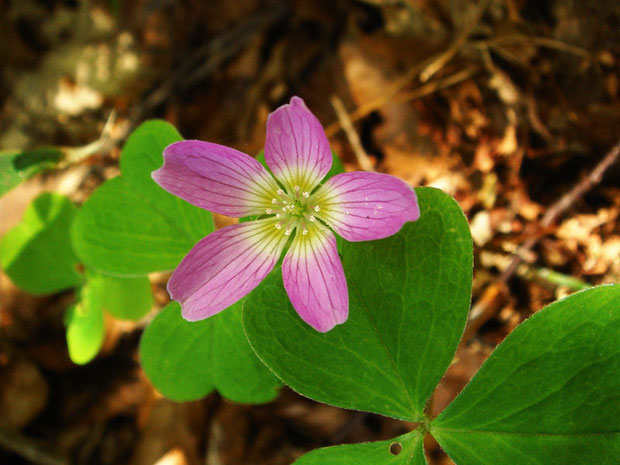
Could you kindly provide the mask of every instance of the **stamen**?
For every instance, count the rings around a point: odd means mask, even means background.
[[[282,188],[277,189],[277,197],[271,200],[272,207],[265,210],[267,214],[274,214],[279,221],[275,225],[278,230],[282,230],[286,236],[290,236],[296,228],[299,228],[299,233],[307,236],[309,223],[318,221],[314,214],[320,212],[320,207],[314,204],[314,200],[308,200],[314,197],[307,191],[302,191],[301,185],[294,185],[290,191]]]

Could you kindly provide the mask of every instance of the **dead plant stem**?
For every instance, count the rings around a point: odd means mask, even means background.
[[[330,101],[334,109],[340,123],[347,137],[361,169],[365,171],[374,171],[374,166],[370,158],[363,147],[358,134],[354,127],[341,99],[337,95],[332,95]]]

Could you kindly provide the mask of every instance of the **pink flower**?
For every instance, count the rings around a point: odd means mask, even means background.
[[[282,263],[283,283],[293,306],[303,320],[318,331],[326,332],[347,320],[349,303],[347,285],[332,229],[348,241],[364,241],[384,238],[398,232],[406,221],[415,221],[420,215],[415,193],[409,185],[390,175],[366,172],[341,173],[320,184],[332,164],[331,150],[322,126],[300,98],[293,97],[290,103],[282,106],[268,116],[264,157],[275,178],[255,159],[234,149],[207,142],[191,140],[174,143],[164,150],[164,165],[152,174],[153,179],[167,191],[201,208],[232,217],[259,215],[261,219],[229,226],[210,234],[196,244],[172,274],[167,287],[171,297],[181,303],[183,317],[190,321],[205,319],[225,309],[249,293],[272,271],[289,240],[290,245]]]

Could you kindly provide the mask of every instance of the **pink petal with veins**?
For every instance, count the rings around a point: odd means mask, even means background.
[[[336,325],[344,323],[347,319],[349,302],[347,285],[342,265],[337,250],[336,240],[334,234],[323,226],[313,225],[306,236],[298,232],[283,261],[282,268],[284,286],[294,308],[302,319],[319,332],[326,332],[330,330]]]
[[[167,191],[201,208],[228,216],[239,217],[262,214],[270,207],[278,187],[270,174],[260,163],[248,155],[231,148],[203,141],[189,140],[173,143],[164,150],[164,165],[152,173],[153,179]]]
[[[416,221],[419,217],[420,213],[416,194],[410,186],[398,178],[385,174],[366,172],[350,172],[336,175],[328,180],[315,195],[315,203],[320,205],[321,211],[316,215],[322,219],[347,241],[363,241],[381,239],[397,233],[407,221]]]
[[[330,146],[322,126],[318,120],[309,110],[301,98],[293,97],[289,104],[283,105],[270,114],[267,121],[265,149],[265,157],[267,164],[277,179],[284,183],[291,193],[296,185],[305,191],[311,191],[323,178],[329,170],[332,164],[332,156]]]
[[[168,290],[171,298],[181,303],[183,317],[190,321],[205,319],[225,309],[252,291],[269,273],[277,262],[288,237],[275,229],[275,223],[271,218],[232,225],[216,231],[198,242],[181,262],[172,275],[168,283]]]

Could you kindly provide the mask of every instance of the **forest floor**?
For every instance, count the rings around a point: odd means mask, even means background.
[[[3,1],[0,16],[0,150],[55,146],[77,148],[80,155],[49,172],[39,174],[0,198],[0,237],[18,222],[30,201],[44,190],[60,191],[79,204],[105,180],[117,175],[120,148],[128,133],[146,118],[166,118],[185,136],[228,145],[251,154],[262,150],[267,113],[299,94],[325,126],[333,150],[340,155],[347,170],[372,170],[397,175],[414,186],[437,186],[456,198],[470,221],[475,250],[473,305],[462,345],[435,394],[432,408],[435,415],[454,398],[493,350],[520,322],[553,300],[591,285],[620,281],[619,89],[620,4],[612,0],[557,1],[502,0],[466,1],[384,0],[226,0],[52,1]],[[275,401],[261,406],[235,405],[214,394],[201,401],[178,405],[158,395],[141,370],[136,353],[141,332],[153,314],[135,324],[110,320],[102,353],[86,366],[74,366],[67,353],[62,315],[74,298],[71,292],[37,298],[21,291],[0,272],[0,464],[171,465],[288,465],[310,449],[335,444],[386,439],[408,431],[409,424],[370,414],[348,411],[313,402],[285,388]],[[426,446],[429,463],[446,465],[452,463],[430,438]],[[158,310],[168,301],[163,277],[152,278]]]

